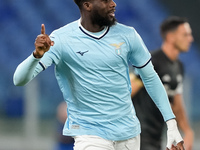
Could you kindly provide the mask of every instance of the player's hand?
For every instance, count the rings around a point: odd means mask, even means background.
[[[175,119],[170,119],[172,120],[168,120],[167,123],[166,121],[168,129],[167,132],[167,150],[185,150],[183,143],[184,143],[182,138],[178,130],[177,124]],[[173,145],[174,141],[176,145]]]
[[[41,26],[41,34],[37,36],[36,40],[35,41],[35,52],[34,50],[33,55],[37,58],[41,58],[44,54],[46,52],[50,49],[50,46],[53,46],[54,43],[52,42],[47,34],[45,34],[45,26],[43,23]]]
[[[183,145],[184,142],[182,141],[180,142],[176,145],[176,146],[172,144],[171,148],[169,149],[167,146],[166,150],[185,150],[184,146]]]

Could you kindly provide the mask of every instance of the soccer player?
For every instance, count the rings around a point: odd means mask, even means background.
[[[35,49],[33,53],[18,66],[14,74],[14,84],[20,86],[24,85],[30,81],[43,70],[47,69],[50,65],[55,64],[55,75],[68,107],[67,108],[68,117],[63,130],[63,134],[69,136],[73,136],[75,140],[74,150],[128,150],[126,149],[136,150],[140,150],[140,134],[141,130],[139,121],[136,116],[134,108],[131,99],[131,86],[129,76],[128,62],[130,61],[138,70],[147,89],[162,113],[168,127],[168,141],[167,146],[170,150],[174,141],[176,145],[172,148],[177,148],[184,149],[183,140],[177,128],[175,117],[171,109],[166,92],[159,78],[153,68],[151,61],[151,56],[141,38],[134,28],[126,26],[116,22],[115,15],[115,11],[116,3],[112,0],[74,0],[80,10],[81,18],[51,33],[50,38],[45,32],[45,26],[42,24],[41,34],[35,39]]]
[[[185,148],[188,150],[192,150],[193,138],[193,132],[189,124],[184,108],[182,95],[183,91],[183,66],[178,57],[180,53],[188,51],[193,39],[192,35],[192,31],[188,22],[185,18],[178,17],[172,16],[163,21],[160,28],[161,34],[163,39],[163,43],[160,49],[152,52],[152,62],[156,71],[158,74],[167,92],[173,111],[176,116],[177,123],[184,134],[184,138]],[[133,98],[132,98],[136,111],[138,117],[141,122],[142,133],[141,134],[141,150],[160,150],[162,141],[162,133],[164,125],[165,125],[161,114],[156,106],[152,101],[144,87],[141,80],[135,76],[131,82],[133,90],[132,93]]]

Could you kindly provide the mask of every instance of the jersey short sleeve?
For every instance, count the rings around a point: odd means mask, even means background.
[[[144,66],[150,61],[151,57],[151,56],[147,48],[139,34],[138,34],[134,28],[133,28],[132,32],[131,32],[129,40],[130,48],[130,52],[129,59],[132,65],[137,68],[142,68]]]

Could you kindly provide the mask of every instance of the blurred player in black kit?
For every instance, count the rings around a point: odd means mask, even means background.
[[[163,41],[161,48],[157,50],[152,52],[152,62],[156,71],[165,87],[174,113],[176,117],[177,122],[184,135],[184,144],[186,150],[192,150],[193,140],[193,132],[189,124],[186,113],[185,113],[182,95],[183,93],[183,66],[178,57],[180,53],[188,51],[193,39],[192,35],[192,31],[188,22],[187,19],[179,17],[173,16],[163,21],[161,25],[160,30]],[[151,99],[144,87],[141,80],[137,75],[131,74],[132,94],[132,98],[136,111],[138,117],[141,123],[142,132],[141,135],[141,150],[161,150],[162,140],[161,138],[164,125],[163,117],[158,109]]]

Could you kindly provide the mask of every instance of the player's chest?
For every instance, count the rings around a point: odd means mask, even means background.
[[[89,39],[85,38],[87,39],[75,39],[71,41],[66,44],[63,44],[63,58],[66,63],[71,64],[77,64],[83,66],[102,66],[102,67],[106,66],[110,66],[114,67],[119,66],[125,62],[127,62],[128,48],[127,44],[122,40],[93,40]]]

